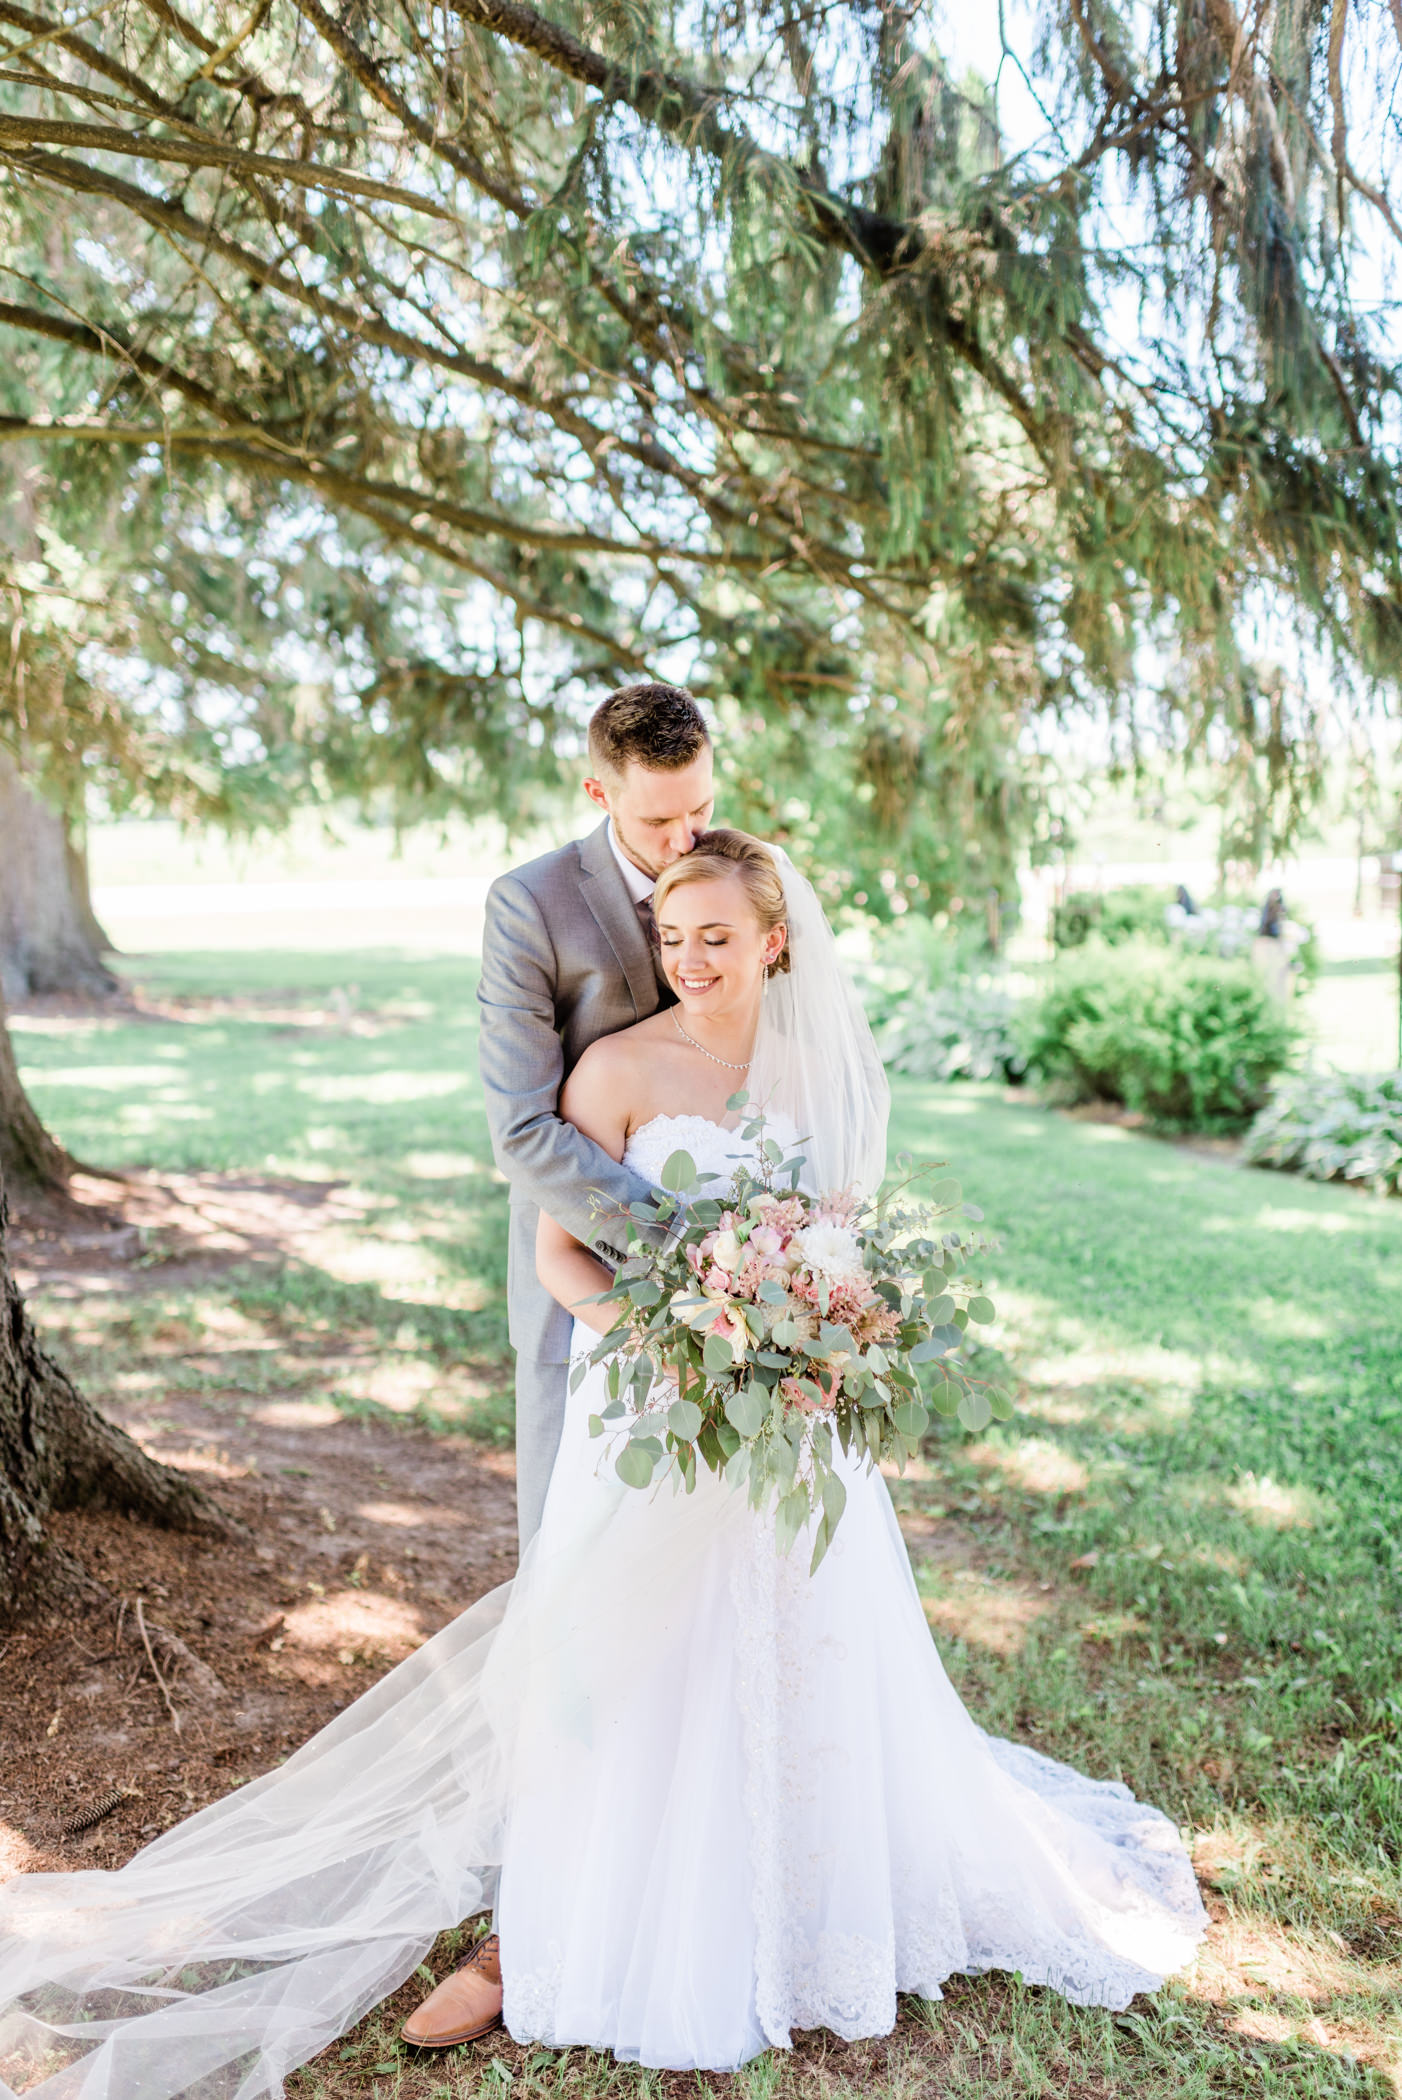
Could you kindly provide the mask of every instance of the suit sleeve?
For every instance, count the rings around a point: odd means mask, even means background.
[[[488,1125],[496,1164],[511,1182],[583,1244],[615,1263],[626,1245],[627,1227],[614,1215],[653,1193],[645,1179],[613,1159],[599,1145],[559,1117],[557,1105],[565,1074],[563,1052],[555,1017],[556,957],[535,897],[509,874],[493,884],[487,897],[480,982],[480,1063]],[[604,1199],[602,1216],[590,1204],[595,1191]]]

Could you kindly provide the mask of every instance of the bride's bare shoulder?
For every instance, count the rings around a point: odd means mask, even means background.
[[[659,1033],[656,1014],[616,1033],[596,1039],[583,1053],[573,1069],[571,1079],[581,1078],[585,1084],[613,1085],[650,1070]]]

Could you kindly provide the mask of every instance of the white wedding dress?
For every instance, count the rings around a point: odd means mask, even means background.
[[[587,1425],[604,1373],[594,1369],[571,1399],[541,1527],[515,1580],[474,1606],[288,1761],[152,1843],[119,1872],[19,1877],[0,1893],[0,2100],[21,2062],[43,2100],[258,2100],[410,1974],[440,1931],[496,1901],[508,2029],[517,2040],[595,2047],[655,2067],[730,2069],[809,2026],[854,2038],[889,2031],[900,1991],[935,1998],[947,1976],[1001,1968],[1083,2003],[1120,2008],[1189,1960],[1205,1923],[1191,1867],[1174,1826],[1115,1782],[1097,1781],[976,1727],[947,1680],[926,1624],[884,1480],[849,1463],[847,1508],[828,1558],[810,1579],[804,1542],[780,1559],[768,1520],[704,1472],[694,1495],[625,1488]],[[705,1118],[664,1116],[634,1134],[626,1159],[655,1181],[668,1154],[684,1145],[703,1171],[728,1172],[741,1141]]]

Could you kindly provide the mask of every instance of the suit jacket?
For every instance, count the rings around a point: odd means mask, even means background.
[[[541,1287],[535,1272],[535,1232],[540,1209],[612,1263],[626,1244],[625,1228],[595,1215],[589,1197],[598,1190],[614,1212],[651,1194],[648,1184],[557,1115],[563,1080],[591,1042],[634,1023],[670,1000],[612,850],[606,821],[590,834],[497,878],[487,896],[479,993],[481,1073],[494,1156],[510,1187],[511,1224],[508,1263],[508,1315],[511,1341],[521,1356],[554,1363],[568,1359],[573,1317]]]

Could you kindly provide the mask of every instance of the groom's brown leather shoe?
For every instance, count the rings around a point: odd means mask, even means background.
[[[478,1943],[471,1953],[439,1984],[402,2026],[401,2034],[404,2041],[423,2048],[444,2048],[479,2038],[501,2024],[503,1998],[498,1937],[494,1933]]]

